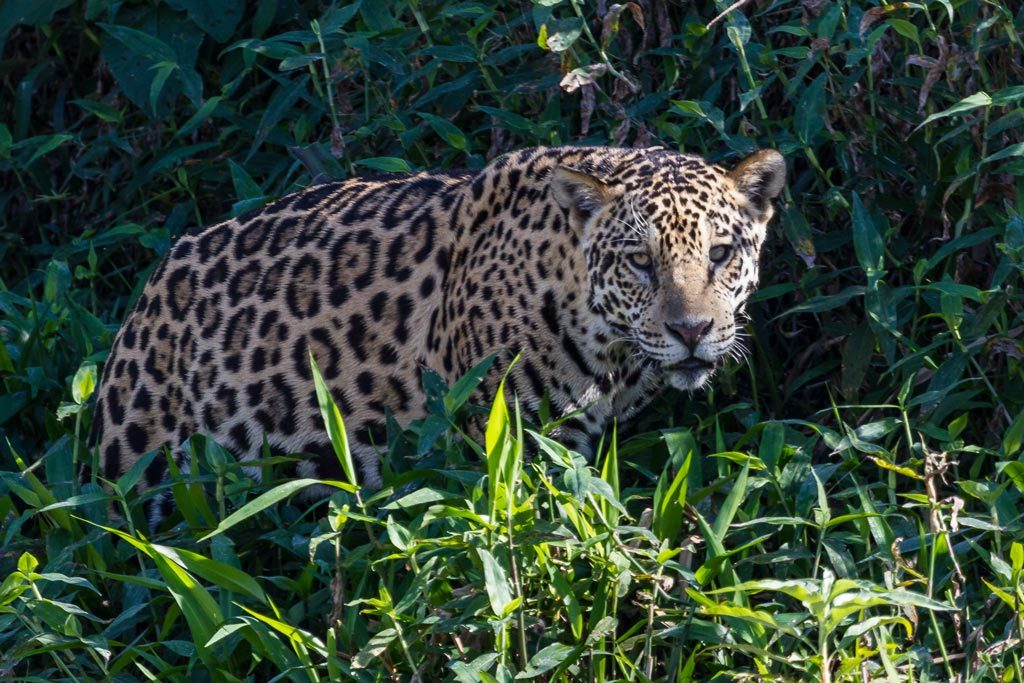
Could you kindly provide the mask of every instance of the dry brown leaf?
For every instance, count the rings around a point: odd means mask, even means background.
[[[668,14],[667,3],[659,1],[655,3],[655,22],[658,30],[659,44],[660,47],[666,47],[672,44],[672,37],[675,32],[672,27],[671,19]]]
[[[900,2],[891,5],[876,7],[870,9],[864,13],[859,26],[859,34],[862,40],[868,29],[881,18],[885,15],[894,11],[905,9],[915,8],[914,3]]]
[[[812,58],[815,53],[827,51],[831,45],[829,39],[825,38],[818,38],[813,40],[810,46],[810,53],[807,58]]]
[[[636,91],[634,88],[631,88],[631,84],[621,79],[616,79],[612,95],[613,102],[621,102],[627,99],[632,93]]]
[[[936,41],[939,49],[939,56],[937,60],[923,55],[913,55],[906,61],[910,65],[922,66],[927,69],[926,76],[919,93],[918,102],[918,110],[923,111],[931,90],[945,72],[948,64],[949,50],[945,38],[939,34]]]
[[[1024,357],[1024,352],[1019,344],[1008,338],[999,338],[992,341],[987,348],[990,355],[1003,354],[1014,359],[1019,360]]]
[[[650,147],[654,139],[653,135],[646,125],[642,123],[637,126],[637,133],[633,142],[633,147],[640,148],[645,148]]]
[[[620,147],[625,146],[625,142],[632,127],[630,119],[626,116],[615,129],[613,133],[612,140],[614,146]]]
[[[580,89],[580,121],[581,125],[580,132],[583,138],[589,133],[589,128],[596,102],[596,86],[589,82]]]
[[[602,63],[574,69],[566,74],[560,82],[560,87],[566,92],[571,93],[585,86],[594,85],[597,78],[605,74],[608,70],[608,65]]]
[[[891,8],[884,6],[870,8],[863,15],[859,27],[859,34],[862,40],[863,39],[868,29],[886,13]]]
[[[603,18],[602,23],[601,41],[602,45],[607,46],[620,28],[619,23],[621,14],[627,10],[641,29],[646,40],[647,32],[646,24],[642,9],[636,2],[628,2],[623,4],[613,4]]]
[[[344,158],[346,147],[341,127],[334,127],[331,132],[330,137],[330,147],[331,155],[336,159]]]
[[[822,9],[826,2],[826,0],[802,0],[801,5],[804,10],[811,19],[816,18],[821,13]]]
[[[489,160],[496,158],[508,150],[508,133],[497,118],[491,117],[492,128],[491,129],[491,143],[485,157]]]

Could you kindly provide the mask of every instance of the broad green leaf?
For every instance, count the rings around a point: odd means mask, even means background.
[[[1014,596],[991,583],[985,579],[981,580],[989,589],[992,593],[1006,604],[1014,611],[1020,609]]]
[[[758,452],[758,456],[767,468],[769,472],[774,473],[776,469],[783,449],[785,436],[784,425],[778,422],[769,422],[765,426],[761,434],[761,440]]]
[[[268,598],[258,582],[242,570],[204,556],[188,550],[153,544],[151,548],[173,562],[220,588],[242,594],[264,603],[268,603]]]
[[[731,593],[739,591],[751,593],[766,592],[780,592],[790,596],[807,605],[823,605],[820,582],[812,579],[791,579],[787,580],[767,579],[761,579],[744,582],[728,587],[711,590],[705,592],[712,594],[727,592]]]
[[[28,26],[36,26],[50,22],[56,12],[65,8],[72,4],[74,0],[29,0],[9,1],[0,4],[0,48],[4,47],[3,42],[10,30],[20,24]]]
[[[16,600],[21,595],[30,590],[31,586],[25,577],[19,572],[11,572],[0,584],[0,608],[3,608]],[[0,614],[3,614],[6,610],[0,609]]]
[[[228,159],[228,164],[230,169],[232,181],[237,199],[241,200],[262,198],[265,194],[260,187],[243,167],[232,159]]]
[[[477,552],[482,562],[484,571],[485,586],[493,614],[500,619],[504,615],[506,608],[512,601],[512,597],[506,572],[491,553],[486,549],[478,548]]]
[[[1002,443],[1003,453],[1009,457],[1013,457],[1019,452],[1024,441],[1024,410],[1021,410],[1015,417],[1003,436]]]
[[[823,130],[825,124],[826,108],[825,86],[827,82],[827,74],[822,72],[803,92],[796,106],[794,117],[795,132],[804,145],[811,145],[820,131]]]
[[[59,501],[41,508],[37,512],[44,513],[56,509],[68,507],[76,507],[82,505],[87,505],[93,503],[110,501],[114,497],[106,493],[87,493],[73,496],[64,500]]]
[[[150,84],[148,101],[152,114],[155,118],[158,114],[160,96],[167,80],[176,69],[177,65],[173,62],[159,62],[150,68],[155,72],[153,79]]]
[[[750,464],[745,463],[733,483],[729,493],[722,505],[715,520],[712,530],[719,542],[724,542],[729,526],[732,522],[747,492],[747,484],[750,468]]]
[[[681,528],[683,511],[686,500],[690,464],[693,458],[693,447],[687,450],[679,467],[671,481],[668,479],[673,461],[668,462],[660,477],[655,491],[654,504],[654,516],[652,522],[652,530],[660,539],[671,542],[675,541]]]
[[[761,544],[770,538],[772,534],[765,534],[748,542],[725,551],[714,553],[709,553],[707,559],[694,573],[695,578],[698,585],[704,585],[720,574],[723,568],[729,566],[729,558]],[[659,563],[661,558],[659,554]]]
[[[468,142],[466,136],[459,128],[446,119],[429,113],[422,112],[418,114],[429,124],[436,134],[446,141],[450,145],[456,149],[461,150],[466,150]]]
[[[992,98],[984,90],[964,98],[952,106],[940,112],[930,115],[913,130],[915,131],[928,124],[934,121],[951,116],[958,115],[971,111],[980,107],[985,107],[992,104]]]
[[[1024,462],[1018,461],[1005,462],[1001,469],[1001,473],[1009,478],[1020,492],[1024,493]]]
[[[882,605],[906,607],[915,607],[937,611],[955,611],[954,607],[929,598],[925,596],[901,589],[884,589],[880,587],[875,590],[862,590],[846,592],[832,600],[826,628],[831,629],[835,628],[846,618],[868,608]]]
[[[852,330],[843,347],[842,358],[842,388],[845,395],[850,396],[856,395],[865,382],[867,372],[875,347],[876,340],[873,328],[869,325],[858,325]]]
[[[854,245],[858,261],[867,275],[869,282],[873,281],[880,273],[883,267],[884,248],[881,235],[872,218],[860,199],[859,195],[855,191],[852,198],[852,222]]]
[[[443,61],[462,63],[476,63],[477,59],[477,52],[471,45],[461,45],[439,46],[435,45],[420,51],[420,54],[433,57]]]
[[[359,483],[354,465],[343,419],[339,410],[320,372],[311,351],[309,357],[319,407],[335,454],[349,483],[353,486],[358,487]]]
[[[134,488],[142,478],[150,464],[158,457],[165,458],[165,452],[159,448],[145,453],[141,457],[137,458],[130,468],[116,481],[116,487],[122,494],[126,494]]]
[[[22,390],[5,395],[0,395],[0,425],[2,425],[8,420],[21,412],[28,402],[28,394]]]
[[[992,95],[992,104],[998,106],[1002,106],[1014,104],[1024,99],[1024,85],[1015,85],[1003,89]]]
[[[526,668],[516,676],[516,680],[530,679],[541,675],[562,664],[576,651],[578,647],[557,643],[553,643],[539,650],[529,661]]]
[[[496,359],[496,355],[492,354],[481,361],[458,379],[444,397],[444,404],[447,411],[453,413],[469,400],[472,393],[487,374]]]
[[[442,501],[458,498],[457,494],[444,492],[431,488],[420,488],[405,496],[381,506],[383,510],[409,509],[421,505],[435,503]]]
[[[63,133],[45,136],[35,139],[39,146],[34,146],[34,151],[24,165],[28,166],[38,159],[54,150],[66,142],[74,139],[73,135]],[[16,146],[20,147],[23,143],[20,143]]]
[[[830,528],[852,521],[882,516],[877,513],[861,512],[857,512],[838,516],[830,519],[825,525],[825,528]]]
[[[617,420],[613,425],[609,446],[601,466],[600,475],[601,479],[607,486],[608,492],[602,504],[605,517],[612,526],[617,526],[619,522],[619,514],[625,514],[625,510],[619,501],[620,495]]]
[[[581,34],[583,27],[583,20],[577,17],[555,20],[547,26],[547,35],[544,47],[556,53],[565,52],[574,44]]]
[[[864,296],[866,289],[863,285],[852,285],[833,295],[825,295],[812,297],[805,302],[797,305],[780,314],[777,318],[805,312],[821,312],[835,309],[844,306],[852,299]]]
[[[816,251],[813,241],[812,231],[803,211],[794,204],[786,204],[781,213],[780,222],[787,238],[794,250],[809,269],[814,265],[816,258]]]
[[[98,595],[103,595],[91,582],[82,577],[68,576],[61,573],[49,572],[38,574],[31,574],[31,581],[47,581],[60,583],[92,591]]]
[[[322,656],[326,656],[326,651],[322,641],[318,638],[300,628],[283,622],[278,619],[261,614],[243,605],[237,605],[249,614],[272,628],[288,638],[289,640],[317,653]]]
[[[503,378],[499,385],[492,403],[485,433],[485,448],[490,462],[491,454],[495,452],[498,447],[502,445],[509,428],[509,415],[504,393],[505,382]],[[493,476],[495,472],[489,466],[489,473]]]
[[[39,565],[38,560],[30,552],[23,552],[19,557],[17,564],[18,571],[25,575],[28,575],[34,572]]]
[[[1024,570],[1024,544],[1014,541],[1011,544],[1010,552],[1012,570],[1016,573]]]
[[[514,597],[505,607],[500,617],[503,619],[511,615],[514,611],[518,609],[522,603],[522,597]]]
[[[559,600],[561,601],[566,610],[565,617],[570,627],[574,638],[578,639],[582,636],[584,611],[580,604],[578,599],[574,592],[565,572],[553,565],[549,565],[549,578],[552,582]]]
[[[508,468],[508,460],[513,457],[510,433],[511,424],[505,397],[505,379],[518,358],[513,360],[497,388],[495,397],[492,403],[485,431],[485,448],[488,476],[489,512],[492,520],[496,518],[500,497],[504,488],[506,496],[512,495],[506,491],[513,484],[504,476]]]
[[[287,85],[276,90],[263,110],[256,132],[252,140],[246,160],[250,160],[267,138],[275,129],[280,122],[288,116],[296,102],[306,94],[310,74],[303,74],[302,76],[286,83]]]
[[[102,55],[117,83],[131,102],[151,116],[150,93],[155,73],[151,68],[155,63],[164,62],[175,63],[179,68],[163,88],[157,110],[160,115],[170,117],[172,105],[178,95],[184,92],[196,107],[201,106],[202,79],[194,68],[203,34],[188,17],[164,4],[135,15],[135,20],[129,22],[129,13],[124,11],[118,13],[118,20],[133,25],[111,24],[100,24],[106,33],[102,37]]]
[[[843,635],[843,639],[854,638],[858,638],[871,630],[880,626],[891,624],[898,624],[904,627],[907,639],[911,638],[913,633],[913,627],[910,621],[904,617],[896,616],[875,616],[855,623],[847,629]]]
[[[727,36],[743,60],[744,46],[749,42],[751,35],[751,28],[748,22],[744,19],[742,14],[736,14],[737,21],[728,25],[726,29]]]
[[[222,96],[214,96],[207,99],[202,105],[174,134],[175,138],[185,137],[209,119],[209,118],[224,99]]]
[[[72,396],[74,401],[79,404],[83,404],[90,398],[95,388],[97,380],[97,368],[95,363],[88,362],[82,364],[77,371],[72,381]]]
[[[1024,156],[1024,143],[1017,143],[1007,146],[1007,147],[984,158],[980,163],[983,164],[989,163],[1007,158]]]
[[[366,158],[354,161],[357,165],[383,172],[399,172],[406,173],[412,170],[408,163],[404,159],[392,157],[373,157],[371,158]]]
[[[780,631],[793,631],[793,629],[784,626],[775,620],[771,613],[763,610],[756,610],[741,606],[725,603],[702,607],[700,613],[707,616],[718,617],[730,617],[739,619]]]
[[[386,628],[373,635],[362,649],[353,658],[352,665],[354,669],[365,669],[379,665],[380,658],[387,650],[390,645],[398,636],[397,630],[390,628]]]
[[[216,529],[200,538],[200,542],[205,541],[289,497],[300,490],[316,485],[326,485],[345,490],[350,490],[350,485],[346,485],[342,482],[312,479],[298,479],[283,483],[264,493],[243,506],[220,522]]]
[[[538,30],[537,41],[537,45],[541,48],[545,50],[549,49],[547,44],[548,38],[548,31],[547,24],[542,24]]]
[[[407,553],[416,544],[409,530],[397,523],[392,516],[388,516],[386,524],[386,532],[391,543],[399,550]]]
[[[818,506],[815,511],[815,521],[822,527],[826,527],[831,518],[831,511],[828,497],[825,491],[824,486],[818,474],[816,469],[812,468],[811,473],[815,486]]]
[[[154,62],[162,62],[177,63],[177,56],[174,50],[163,41],[150,34],[131,27],[100,22],[98,24],[106,33],[138,54],[145,57]]]
[[[920,44],[920,37],[917,27],[909,21],[903,19],[891,18],[889,22],[895,32],[915,43]]]
[[[487,114],[495,119],[503,126],[509,129],[528,133],[534,136],[538,136],[542,128],[527,118],[517,113],[496,108],[480,105],[475,109]]]
[[[190,18],[209,36],[219,43],[224,43],[230,40],[239,22],[245,14],[245,0],[218,0],[214,3],[207,0],[168,0],[168,4],[180,10],[186,10]]]
[[[164,581],[166,589],[172,596],[185,618],[200,657],[205,665],[212,668],[216,667],[216,661],[211,651],[206,645],[223,623],[223,615],[217,603],[205,588],[194,579],[186,570],[167,558],[146,541],[115,529],[99,525],[94,525],[121,538],[148,556],[154,563]]]

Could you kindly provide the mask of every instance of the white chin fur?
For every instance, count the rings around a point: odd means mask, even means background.
[[[668,374],[668,384],[674,388],[685,391],[692,391],[700,389],[706,385],[712,374],[711,370],[696,372],[672,372]]]

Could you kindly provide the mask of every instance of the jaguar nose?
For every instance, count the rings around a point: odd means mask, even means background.
[[[713,326],[713,320],[704,320],[693,322],[685,320],[664,323],[670,333],[677,338],[693,353],[701,339]]]

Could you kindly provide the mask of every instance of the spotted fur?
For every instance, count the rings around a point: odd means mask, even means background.
[[[116,478],[146,452],[167,445],[173,450],[194,432],[208,433],[243,459],[257,455],[265,439],[276,452],[312,454],[296,468],[300,476],[338,477],[339,473],[319,416],[308,359],[311,351],[345,417],[365,483],[380,485],[378,449],[386,443],[385,416],[389,409],[402,424],[424,415],[420,375],[428,367],[450,382],[492,352],[522,353],[507,382],[527,410],[536,410],[546,393],[557,412],[584,411],[565,424],[561,437],[585,452],[611,417],[630,418],[666,384],[688,390],[704,385],[717,362],[738,349],[737,317],[757,281],[758,255],[785,170],[780,154],[771,150],[754,154],[730,172],[697,157],[659,149],[565,148],[528,149],[501,157],[479,172],[426,173],[328,183],[292,194],[239,218],[192,231],[177,241],[155,271],[115,340],[99,389],[92,440],[99,449],[103,477]],[[167,465],[158,458],[144,476],[150,487],[163,479]],[[497,369],[482,384],[483,397],[496,390]]]

